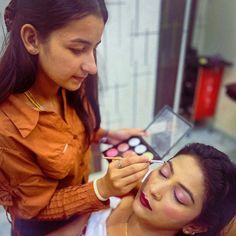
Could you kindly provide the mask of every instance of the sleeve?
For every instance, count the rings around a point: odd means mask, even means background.
[[[54,220],[60,218],[66,218],[77,213],[86,213],[101,210],[109,207],[109,200],[103,202],[98,200],[94,192],[92,183],[88,183],[80,186],[73,186],[69,187],[56,191],[48,205],[40,212],[37,218],[41,220]]]
[[[43,220],[50,220],[63,219],[77,213],[84,213],[103,209],[109,207],[109,201],[103,202],[98,200],[93,189],[93,184],[89,183],[79,186],[71,186],[57,190],[58,181],[54,179],[45,176],[38,165],[28,156],[15,150],[3,148],[5,149],[0,149],[0,171],[2,175],[0,175],[0,180],[5,183],[4,188],[10,196],[4,196],[5,201],[1,202],[12,216],[25,219],[36,218]],[[0,192],[4,191],[1,185],[0,188]],[[8,201],[11,199],[12,203]]]

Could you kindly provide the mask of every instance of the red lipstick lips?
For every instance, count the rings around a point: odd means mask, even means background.
[[[147,208],[152,211],[152,207],[151,209],[149,202],[146,198],[144,193],[142,192],[141,191],[140,197],[140,201],[142,205],[146,208]]]

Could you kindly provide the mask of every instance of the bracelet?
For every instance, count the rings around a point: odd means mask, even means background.
[[[103,136],[100,140],[100,143],[108,144],[108,140],[109,130],[106,130]]]
[[[95,194],[100,201],[106,201],[109,199],[107,198],[103,198],[100,194],[97,187],[97,180],[98,179],[94,180],[93,185]]]

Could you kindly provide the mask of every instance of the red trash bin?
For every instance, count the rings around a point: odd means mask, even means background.
[[[199,60],[199,64],[200,64],[198,73],[197,84],[194,99],[192,118],[193,121],[201,121],[207,118],[210,118],[214,116],[218,98],[220,88],[225,66],[231,66],[232,63],[227,62],[218,57],[208,58],[202,56]]]

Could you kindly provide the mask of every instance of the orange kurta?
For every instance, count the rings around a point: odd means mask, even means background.
[[[92,183],[87,183],[89,173],[90,153],[90,149],[86,150],[84,142],[84,128],[74,109],[66,104],[65,91],[62,91],[64,107],[64,121],[60,116],[53,112],[43,111],[38,111],[27,105],[24,100],[15,95],[11,95],[0,107],[0,204],[4,205],[8,212],[14,217],[26,219],[35,218],[45,220],[62,219],[77,213],[82,213],[102,209],[108,206],[108,202],[102,202],[98,200],[94,192]],[[100,129],[98,137],[104,132]]]

